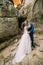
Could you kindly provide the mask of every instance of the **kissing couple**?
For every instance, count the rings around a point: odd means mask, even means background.
[[[21,62],[28,53],[29,55],[32,50],[32,47],[35,47],[34,42],[34,34],[33,36],[34,31],[34,27],[32,23],[29,23],[27,20],[22,23],[23,35],[21,37],[19,45],[16,53],[12,62],[13,64],[14,65],[17,63]]]

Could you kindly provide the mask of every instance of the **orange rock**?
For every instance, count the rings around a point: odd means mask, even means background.
[[[18,5],[22,2],[19,0],[13,0],[13,1],[15,5]]]

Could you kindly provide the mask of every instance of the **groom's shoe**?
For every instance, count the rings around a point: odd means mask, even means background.
[[[32,50],[34,50],[36,48],[32,46]]]
[[[35,43],[32,43],[32,47],[36,48],[35,47]]]
[[[35,45],[32,46],[35,48]]]
[[[31,49],[35,48],[35,45],[30,46],[33,48]]]

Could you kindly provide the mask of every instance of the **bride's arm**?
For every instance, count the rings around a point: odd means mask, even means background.
[[[30,30],[29,32],[28,29],[29,29],[27,25],[26,27],[25,25],[24,30],[27,29],[27,32],[29,34],[30,34]]]
[[[30,27],[31,26],[26,26],[26,29],[29,29]]]

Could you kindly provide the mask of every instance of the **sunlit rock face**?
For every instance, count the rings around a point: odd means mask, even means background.
[[[19,16],[25,17],[32,14],[33,13],[29,13],[32,12],[32,8],[33,6],[34,0],[24,0],[24,4],[19,11]]]
[[[43,31],[43,0],[35,0],[34,3],[33,8],[32,12],[33,10],[33,21],[36,22],[37,31],[40,30],[38,31],[42,33]]]
[[[21,2],[20,0],[13,0],[14,4],[14,5],[18,5],[22,3]]]
[[[24,6],[26,6],[31,3],[32,5],[34,1],[35,0],[25,0],[25,2]]]
[[[35,17],[39,17],[40,14],[40,18],[42,14],[43,16],[43,0],[35,0],[33,4],[33,14],[36,15]],[[38,15],[39,16],[37,16],[37,15]]]

